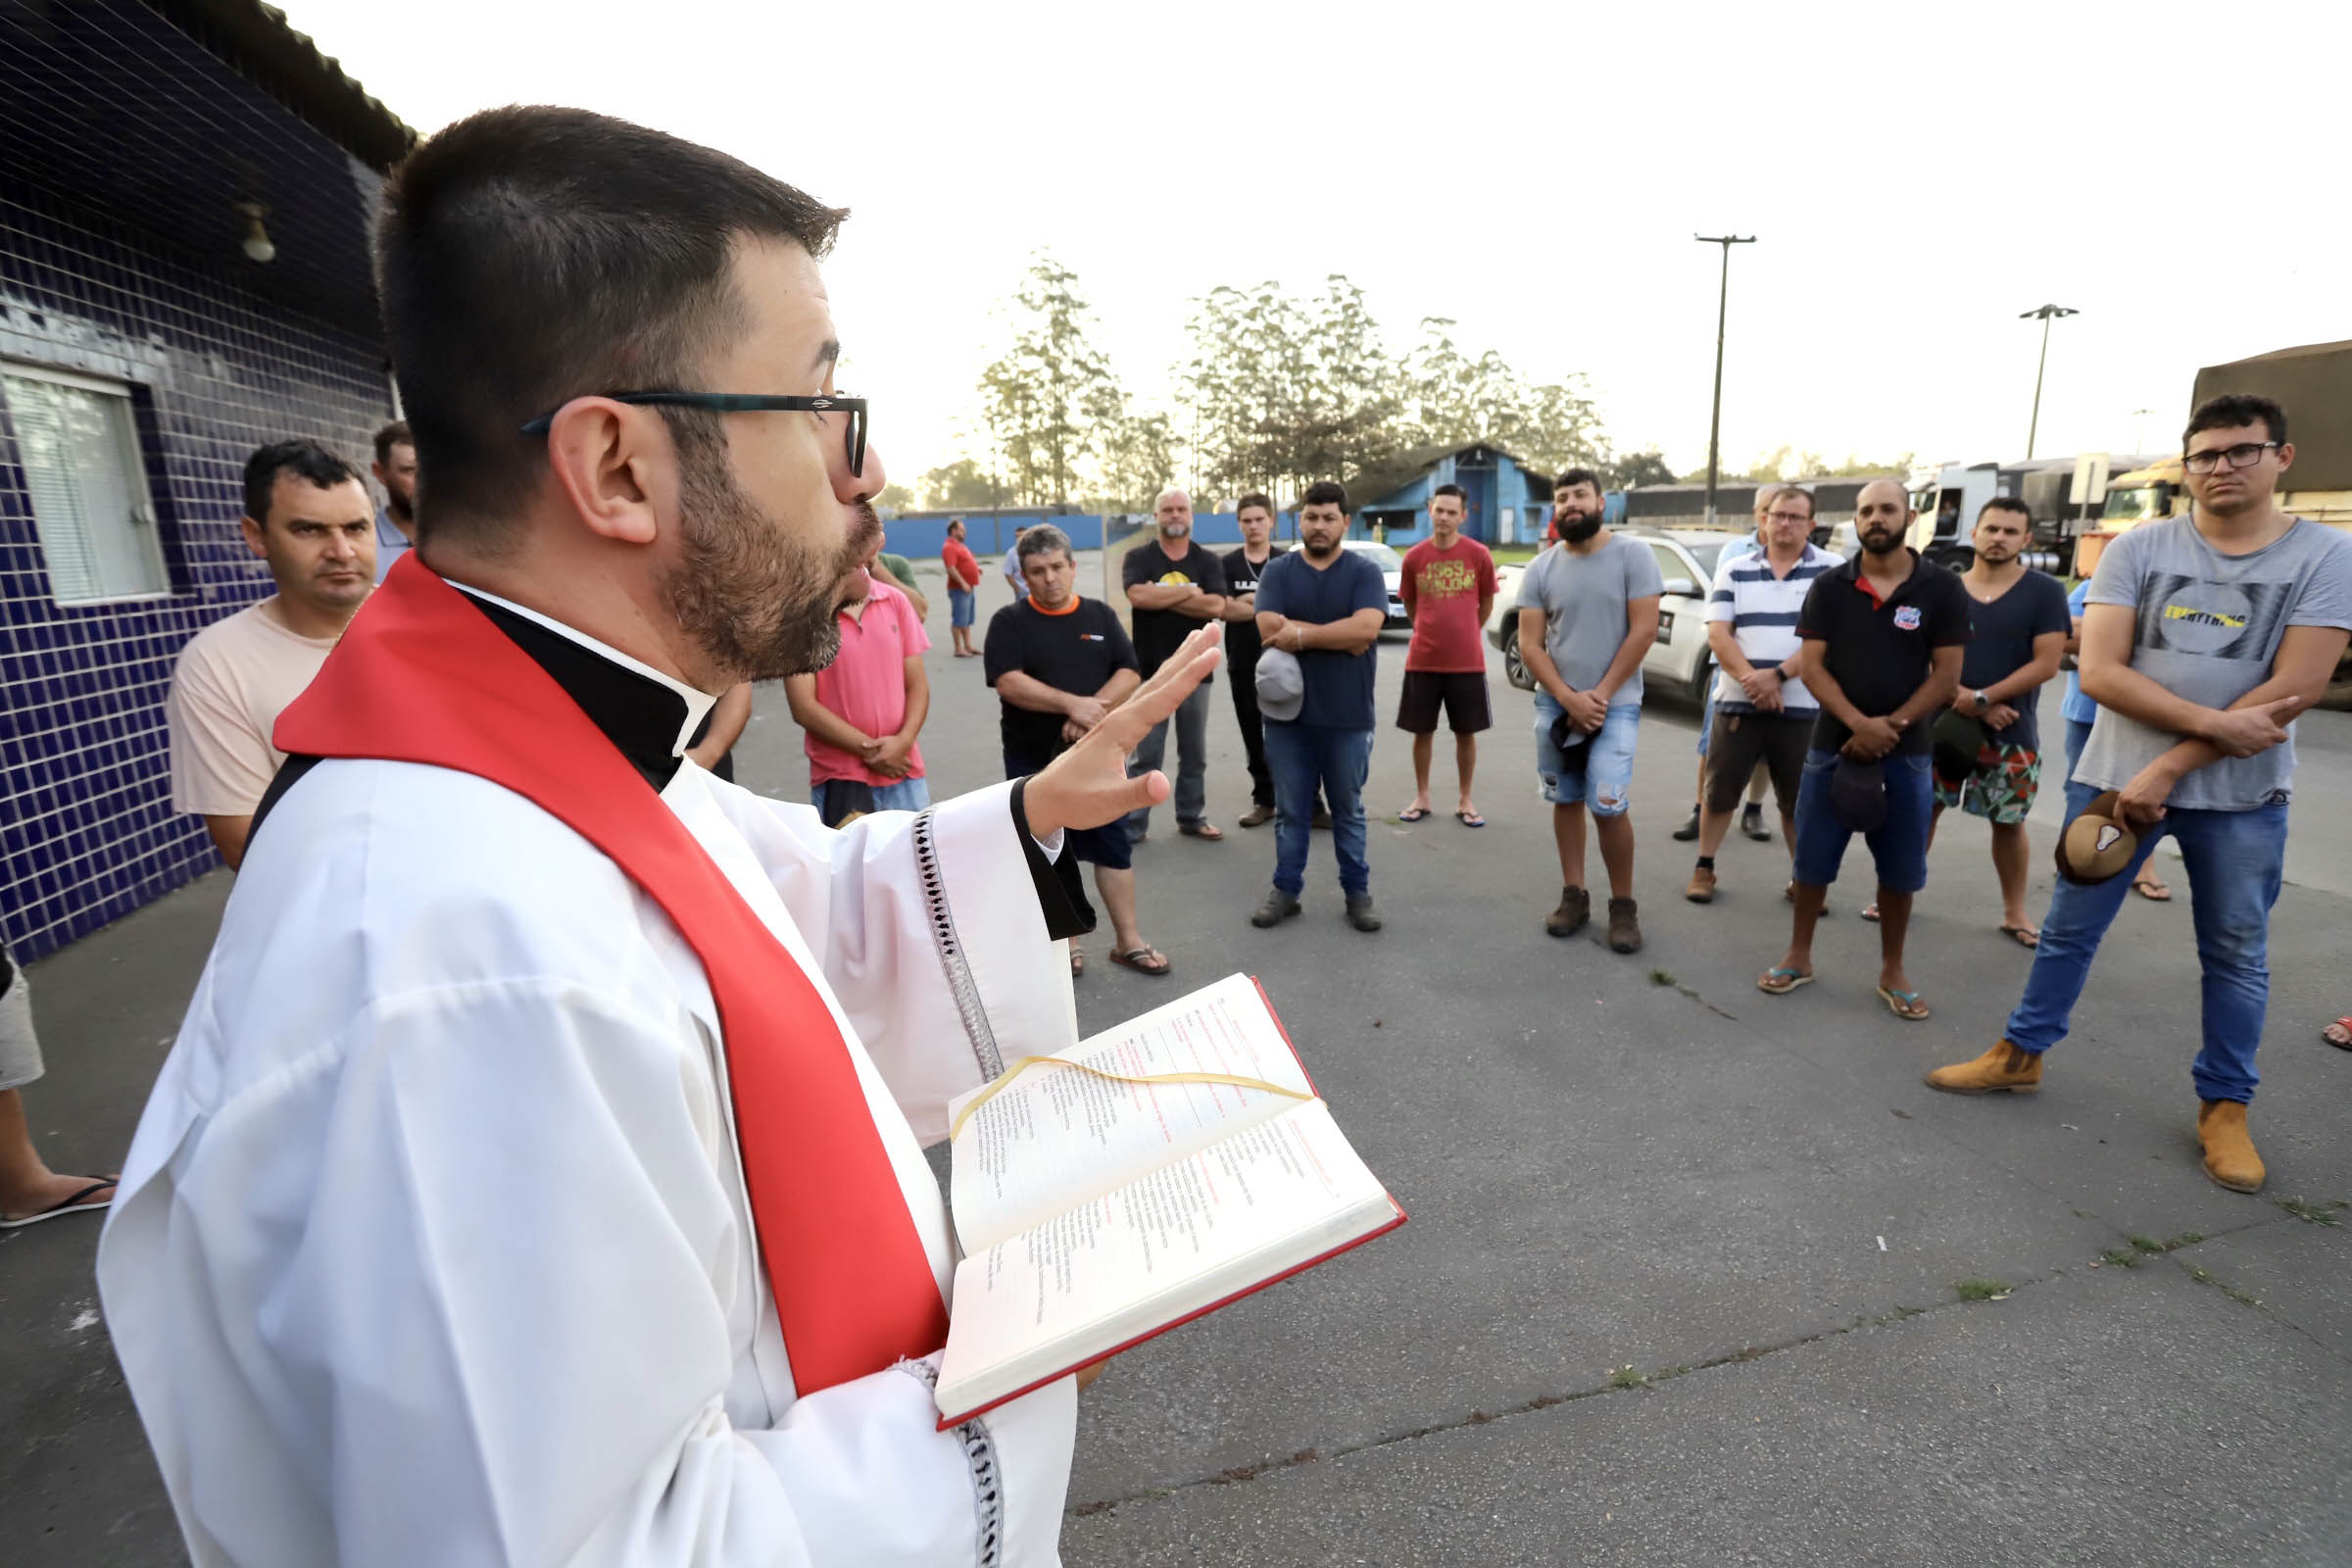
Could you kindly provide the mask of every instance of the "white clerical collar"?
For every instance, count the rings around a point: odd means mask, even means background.
[[[458,580],[444,577],[445,581],[462,592],[525,618],[580,646],[599,657],[675,693],[686,705],[685,718],[672,749],[672,756],[682,756],[698,728],[716,702],[716,698],[661,671],[588,634],[533,609]]]

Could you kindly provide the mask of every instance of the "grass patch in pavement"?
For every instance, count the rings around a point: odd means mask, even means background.
[[[2314,1201],[2297,1197],[2279,1197],[2273,1200],[2277,1205],[2290,1215],[2304,1222],[2331,1227],[2339,1226],[2339,1211],[2352,1206],[2352,1200],[2345,1200]]]
[[[2010,1293],[2011,1287],[2007,1282],[1988,1278],[1977,1278],[1955,1282],[1954,1289],[1960,1299],[1970,1301],[1991,1300],[1999,1298]]]

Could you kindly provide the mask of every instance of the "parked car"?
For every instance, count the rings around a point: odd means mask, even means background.
[[[1401,593],[1402,560],[1398,553],[1384,543],[1370,540],[1348,540],[1343,542],[1346,550],[1371,558],[1382,571],[1388,595],[1387,617],[1383,631],[1410,630],[1411,620],[1404,608]]]
[[[1655,555],[1663,582],[1659,634],[1643,662],[1645,695],[1662,689],[1703,703],[1715,670],[1705,625],[1705,605],[1722,549],[1740,536],[1718,530],[1660,530],[1634,528],[1616,530],[1646,545]],[[1519,578],[1525,567],[1499,569],[1496,602],[1486,628],[1487,641],[1501,653],[1506,676],[1514,686],[1532,691],[1536,684],[1519,654],[1517,600]]]

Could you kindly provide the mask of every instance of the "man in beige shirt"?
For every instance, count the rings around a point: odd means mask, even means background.
[[[257,450],[245,467],[243,532],[249,548],[268,563],[277,593],[203,629],[184,649],[176,664],[168,706],[173,808],[201,815],[221,858],[233,869],[239,865],[254,812],[283,758],[270,739],[278,714],[306,688],[373,586],[376,517],[359,472],[316,441],[297,438]]]

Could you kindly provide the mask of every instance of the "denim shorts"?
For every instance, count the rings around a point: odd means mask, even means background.
[[[1865,838],[1876,862],[1879,887],[1892,894],[1917,893],[1927,882],[1927,853],[1934,796],[1933,760],[1928,754],[1896,754],[1883,759],[1888,808],[1884,824]],[[1797,805],[1794,879],[1801,884],[1825,887],[1834,884],[1853,832],[1837,813],[1832,799],[1832,781],[1840,758],[1838,752],[1815,748],[1806,757]]]
[[[1590,802],[1595,816],[1620,816],[1629,807],[1636,746],[1642,710],[1638,702],[1612,703],[1599,729],[1584,749],[1588,754],[1587,767],[1581,774],[1567,772],[1563,756],[1551,739],[1551,725],[1565,710],[1541,688],[1535,695],[1536,751],[1542,798],[1557,806]]]
[[[976,590],[962,589],[951,584],[949,591],[952,627],[961,628],[974,626],[976,612]]]

